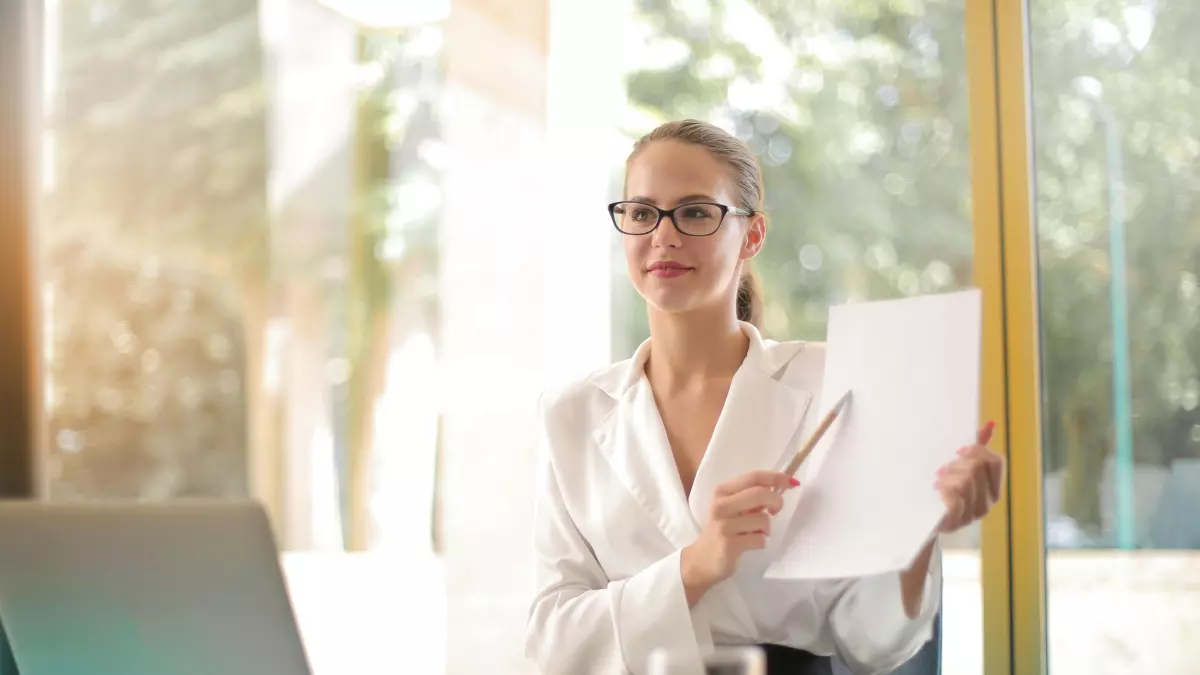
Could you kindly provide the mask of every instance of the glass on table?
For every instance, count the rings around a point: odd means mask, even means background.
[[[694,661],[687,656],[662,649],[655,650],[649,657],[648,668],[649,675],[766,675],[766,659],[762,649],[755,646],[742,646],[740,647],[718,647],[710,654],[702,658],[703,669],[696,672]]]

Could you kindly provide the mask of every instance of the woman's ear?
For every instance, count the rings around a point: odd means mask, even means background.
[[[766,233],[767,229],[765,216],[761,213],[756,213],[749,218],[746,233],[743,239],[742,249],[739,257],[743,260],[748,260],[756,257],[761,250],[765,242]]]

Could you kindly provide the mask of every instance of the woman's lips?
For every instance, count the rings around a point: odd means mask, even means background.
[[[648,268],[648,272],[652,275],[659,278],[674,278],[682,276],[693,270],[691,268],[672,261],[660,261],[651,264]]]

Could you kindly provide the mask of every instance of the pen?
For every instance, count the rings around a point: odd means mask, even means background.
[[[831,425],[837,418],[851,397],[851,391],[847,390],[838,400],[832,408],[825,416],[813,433],[805,443],[796,453],[783,471],[784,475],[793,476],[812,451]]]

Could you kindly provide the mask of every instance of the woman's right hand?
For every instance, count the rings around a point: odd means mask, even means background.
[[[732,575],[738,560],[745,551],[765,548],[771,531],[771,519],[783,506],[783,492],[800,484],[794,478],[782,473],[767,471],[753,471],[717,486],[709,508],[709,517],[696,541],[684,548],[681,554],[681,572],[689,606],[694,606],[708,589]]]

